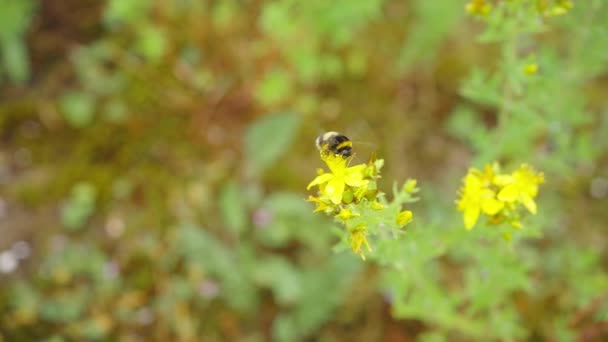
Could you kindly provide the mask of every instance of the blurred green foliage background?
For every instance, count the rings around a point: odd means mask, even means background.
[[[0,315],[0,341],[137,340],[181,341],[426,340],[602,340],[608,337],[608,3],[601,0],[576,1],[528,0],[470,1],[470,6],[490,4],[489,12],[464,11],[468,1],[384,0],[200,0],[0,0]],[[354,141],[358,159],[374,151],[386,161],[381,187],[386,190],[410,177],[418,178],[421,201],[412,206],[414,220],[399,244],[377,249],[377,259],[365,263],[352,253],[332,251],[338,240],[333,222],[312,212],[305,188],[321,165],[314,143],[315,136],[329,129],[343,132]],[[526,162],[545,172],[547,182],[541,188],[538,211],[509,244],[499,237],[500,228],[485,226],[467,233],[454,204],[461,178],[468,169],[498,159],[508,168]]]

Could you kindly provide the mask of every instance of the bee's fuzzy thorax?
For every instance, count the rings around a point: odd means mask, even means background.
[[[347,158],[352,155],[352,143],[349,138],[342,134],[334,131],[330,131],[322,134],[316,138],[315,142],[317,147],[321,151],[329,151],[337,155]]]

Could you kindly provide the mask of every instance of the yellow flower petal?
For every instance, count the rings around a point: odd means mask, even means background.
[[[334,204],[338,204],[341,202],[344,189],[345,185],[344,182],[336,177],[333,177],[328,183],[325,188],[325,193],[330,199]]]
[[[480,208],[477,206],[467,206],[464,210],[464,212],[463,217],[466,229],[468,230],[472,229],[476,222],[479,216],[480,212]]]
[[[311,196],[308,196],[310,197],[306,200],[310,202],[316,203],[317,207],[316,208],[313,212],[325,212],[325,210],[329,208],[329,203],[327,203],[319,198]]]
[[[359,177],[355,175],[346,175],[344,179],[344,182],[348,185],[352,187],[361,187],[367,184],[369,182],[368,181],[363,179],[363,177]]]
[[[344,221],[346,221],[354,217],[358,217],[361,214],[352,212],[350,209],[346,208],[347,209],[342,209],[338,215],[335,215]]]
[[[465,189],[476,189],[481,187],[482,183],[478,175],[479,171],[475,169],[471,169],[467,175],[465,176],[464,185]]]
[[[483,200],[481,204],[481,208],[484,213],[492,216],[497,214],[499,212],[504,208],[504,203],[493,198],[487,198]]]
[[[513,182],[514,181],[512,175],[500,174],[494,178],[494,183],[499,186],[505,186]]]
[[[353,252],[359,254],[363,260],[365,260],[365,256],[361,248],[362,245],[365,245],[369,252],[373,252],[366,238],[367,233],[364,226],[360,226],[352,230],[349,239],[350,246]]]
[[[316,185],[322,184],[327,182],[333,178],[335,176],[334,175],[329,173],[325,173],[316,177],[307,187],[307,190],[310,190],[310,188]]]
[[[536,204],[532,198],[526,194],[522,194],[520,198],[521,203],[533,214],[536,214],[537,210],[537,208]]]
[[[323,161],[325,162],[332,173],[337,174],[343,174],[345,171],[346,167],[347,159],[345,159],[341,156],[337,156],[332,153],[322,157]]]
[[[519,192],[517,186],[514,184],[510,184],[506,186],[498,193],[498,196],[497,196],[500,201],[507,202],[513,202],[517,200]]]
[[[345,183],[349,185],[350,186],[357,187],[361,186],[367,182],[363,179],[365,177],[364,176],[363,172],[365,168],[365,165],[361,164],[347,169],[344,178]]]

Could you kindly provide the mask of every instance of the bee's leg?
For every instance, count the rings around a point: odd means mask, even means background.
[[[354,157],[356,154],[357,153],[352,153],[350,157],[348,157],[346,165],[348,166],[346,167],[349,167],[351,162],[354,158]]]

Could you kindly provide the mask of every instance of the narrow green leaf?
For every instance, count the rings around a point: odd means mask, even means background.
[[[247,212],[245,204],[243,201],[243,195],[237,183],[232,180],[223,187],[219,200],[220,211],[224,222],[229,230],[236,235],[240,234],[245,230],[247,222]]]

